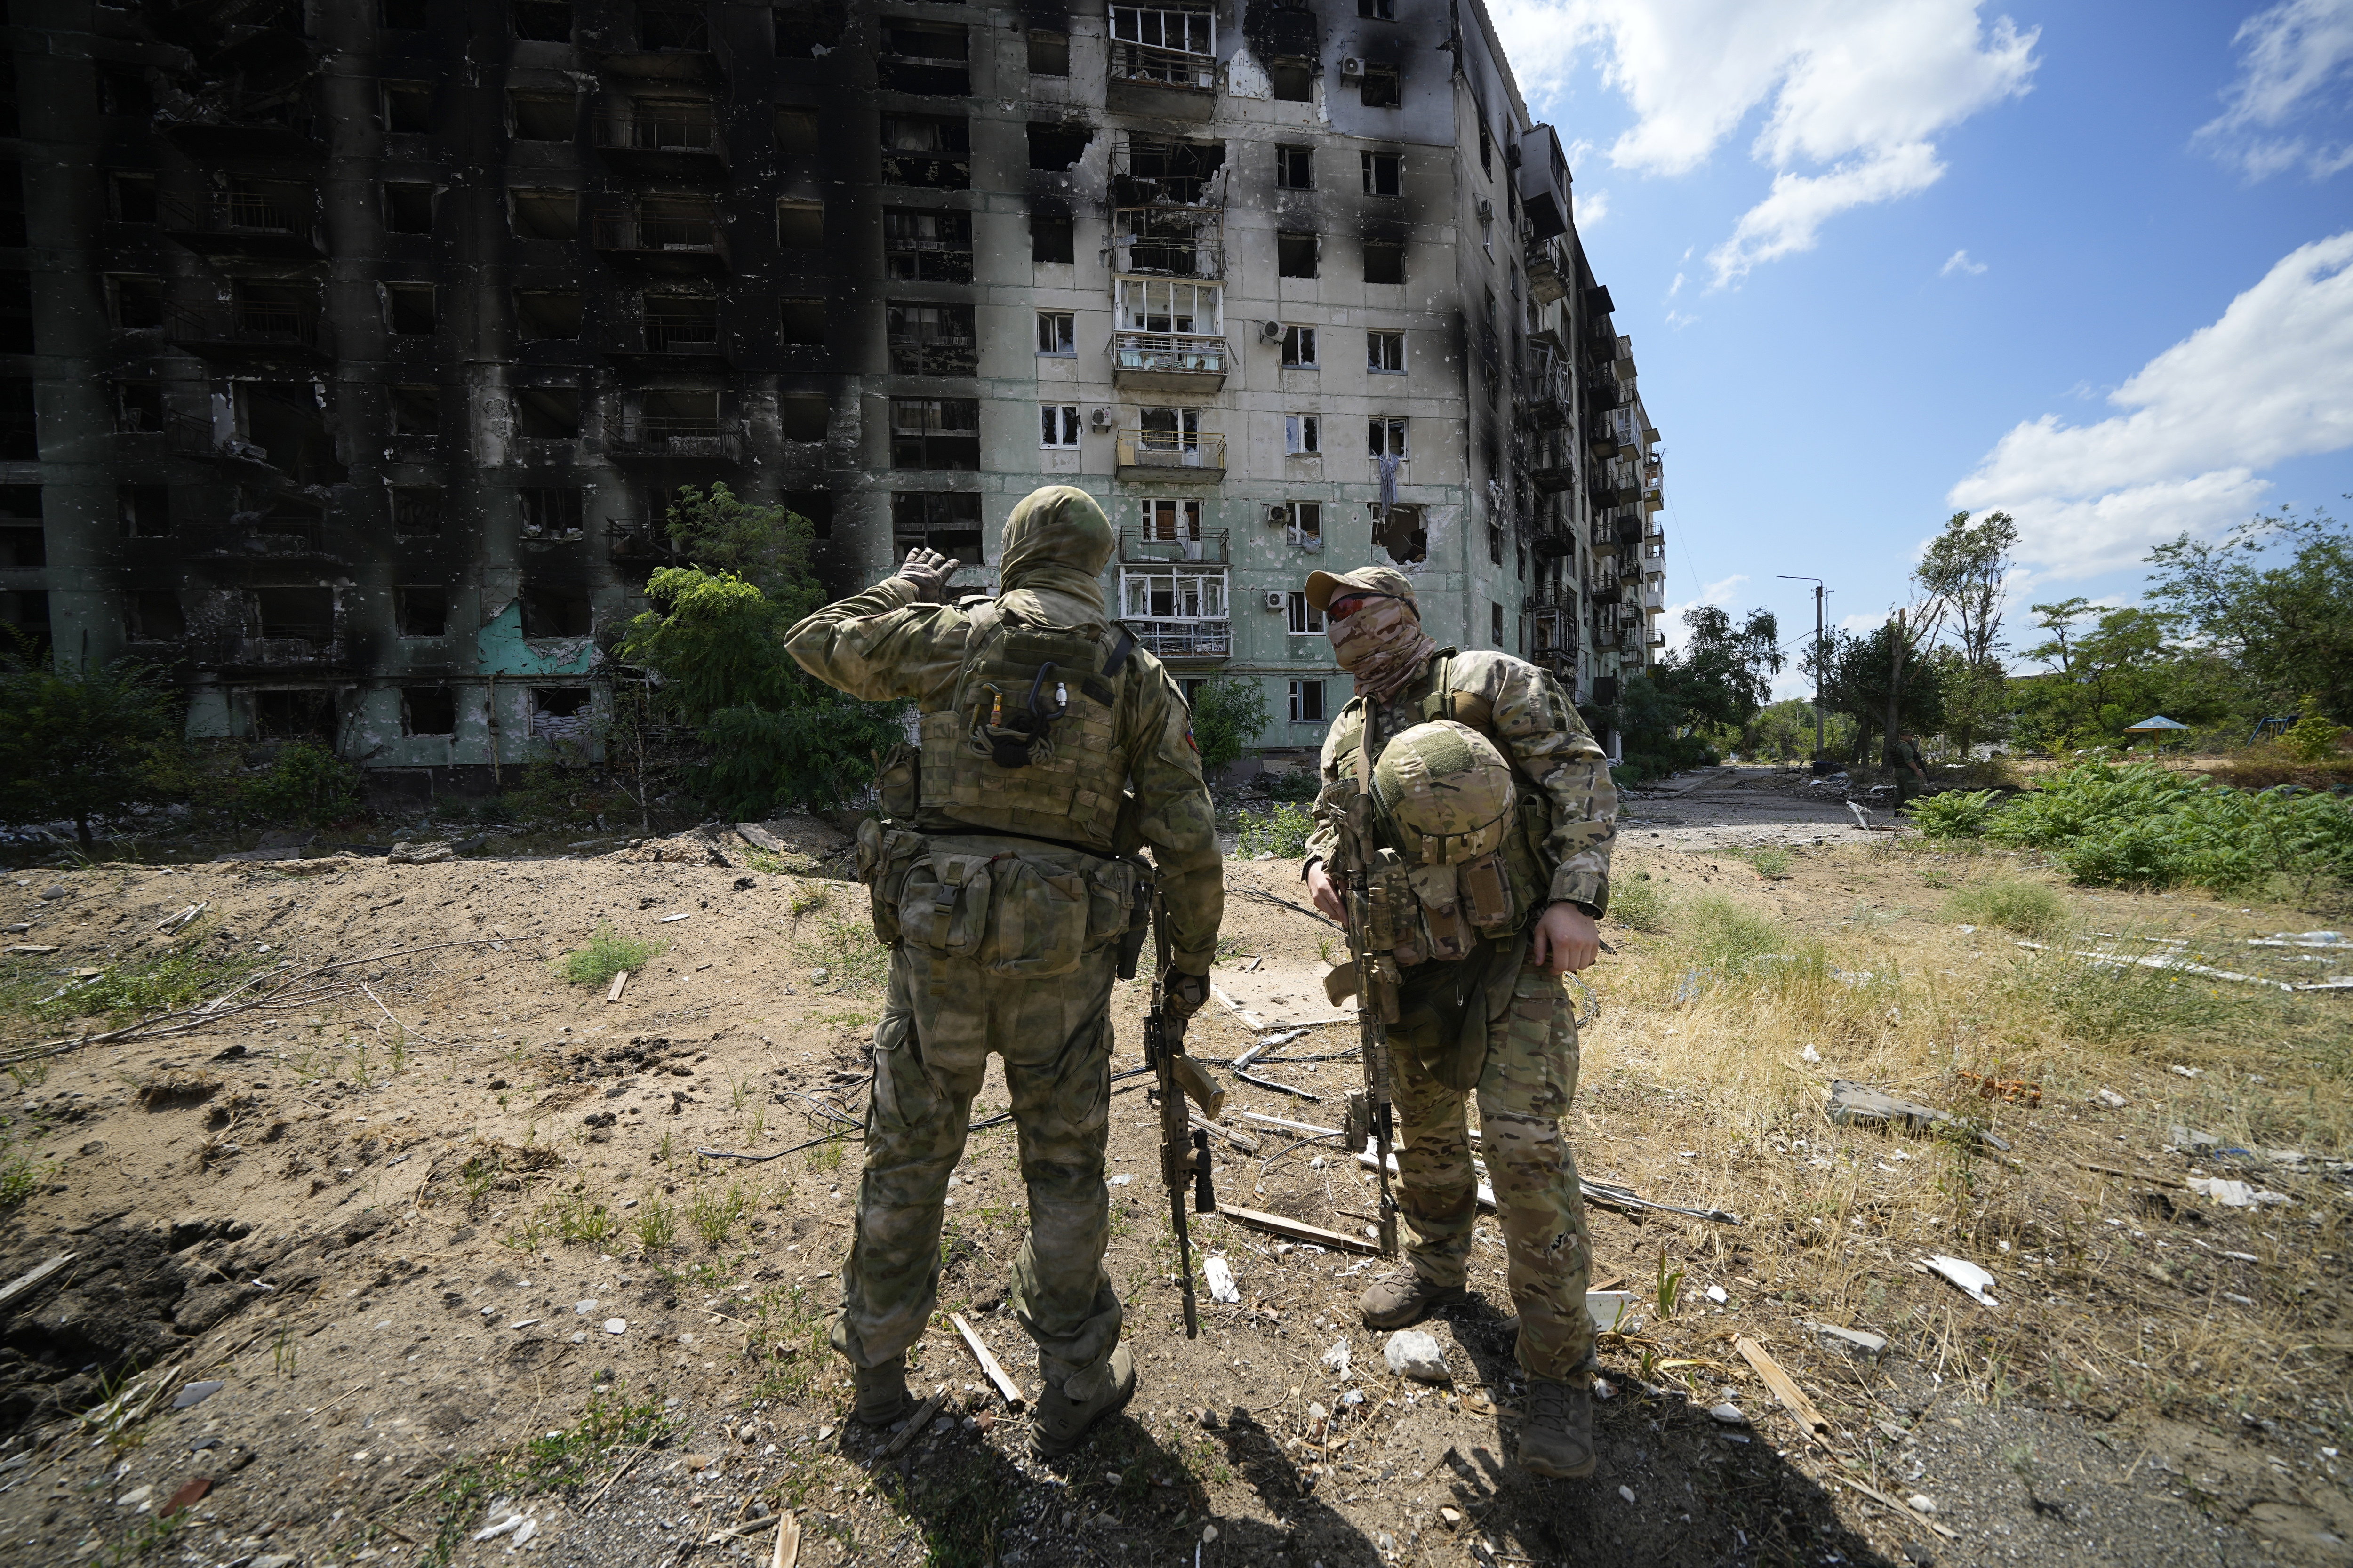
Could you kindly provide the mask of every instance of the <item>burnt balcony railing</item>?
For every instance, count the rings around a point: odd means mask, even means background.
[[[329,352],[320,312],[314,306],[287,301],[245,300],[198,309],[176,309],[169,314],[166,336],[174,342],[201,355],[216,358],[294,358],[316,361],[327,357]]]
[[[642,216],[624,212],[597,214],[592,221],[592,243],[598,251],[619,259],[649,265],[661,270],[726,271],[731,261],[723,228],[714,217],[701,216]]]
[[[1216,225],[1206,225],[1198,232],[1113,233],[1113,268],[1119,272],[1170,276],[1178,278],[1216,279],[1225,276],[1224,251]]]
[[[700,458],[738,461],[742,454],[741,430],[716,419],[646,415],[622,420],[620,427],[607,444],[610,450],[625,455]]]
[[[240,517],[214,531],[213,553],[240,557],[278,558],[317,556],[325,549],[325,526],[322,519],[313,516],[263,515]]]
[[[714,355],[720,353],[721,331],[715,316],[649,316],[642,321],[643,347],[646,353],[690,355]]]
[[[164,202],[161,214],[165,233],[186,247],[205,256],[250,256],[259,258],[308,258],[324,256],[325,248],[314,201],[254,193],[231,191],[205,199]]]
[[[892,374],[969,377],[977,374],[977,342],[972,338],[933,337],[917,340],[894,340],[887,347]]]
[[[723,184],[727,180],[730,158],[722,131],[713,114],[699,113],[640,113],[623,120],[598,118],[595,124],[595,145],[607,163],[621,174],[681,180],[691,184]]]
[[[1143,648],[1161,658],[1223,658],[1230,656],[1232,640],[1230,620],[1129,620],[1122,623],[1133,632]]]
[[[1159,530],[1148,525],[1131,526],[1122,531],[1120,547],[1122,560],[1142,562],[1160,561],[1222,563],[1229,561],[1229,530]]]

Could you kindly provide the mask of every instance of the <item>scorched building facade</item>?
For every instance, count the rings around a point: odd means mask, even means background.
[[[811,517],[828,579],[847,588],[920,542],[962,556],[985,585],[1011,504],[1039,483],[1072,482],[1100,496],[1121,537],[1106,585],[1124,617],[1189,684],[1222,674],[1263,682],[1273,718],[1258,745],[1274,756],[1313,749],[1348,688],[1299,588],[1315,566],[1391,560],[1415,571],[1437,636],[1545,660],[1600,711],[1660,645],[1659,460],[1624,339],[1575,235],[1560,139],[1530,118],[1477,0],[1006,6],[888,0],[817,5],[206,0],[117,8],[79,0],[11,0],[0,121],[0,615],[70,660],[139,655],[181,673],[197,736],[322,738],[396,787],[475,787],[559,742],[593,745],[616,639],[665,553],[663,511],[680,487],[718,483]]]

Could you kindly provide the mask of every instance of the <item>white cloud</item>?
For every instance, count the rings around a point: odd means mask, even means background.
[[[1698,321],[1701,318],[1694,314],[1690,314],[1670,309],[1664,318],[1667,324],[1679,331]]]
[[[2205,534],[2249,513],[2269,488],[2260,470],[2289,458],[2353,447],[2353,230],[2298,247],[2234,300],[2218,320],[2159,354],[2108,395],[2121,413],[2093,425],[2069,427],[2054,414],[2015,426],[1948,495],[1956,507],[2008,510],[2021,526],[2020,558],[2044,581],[2084,576],[2131,563],[2152,544],[2183,531]]]
[[[1749,580],[1746,574],[1736,574],[1703,586],[1695,598],[1666,606],[1654,624],[1667,635],[1671,650],[1680,652],[1687,647],[1691,633],[1683,619],[1686,610],[1701,605],[1728,608],[1738,592]]]
[[[2353,145],[2316,143],[2305,133],[2282,133],[2313,110],[2337,79],[2353,73],[2353,0],[2286,0],[2242,23],[2233,40],[2242,49],[2240,74],[2225,94],[2226,111],[2197,132],[2197,139],[2256,181],[2301,164],[2314,179],[2322,179],[2353,165]]]
[[[1720,288],[1762,261],[1813,247],[1820,224],[1842,209],[1915,194],[1942,174],[1931,138],[1983,109],[2028,89],[2038,34],[2000,17],[1987,25],[1980,0],[1498,0],[1490,8],[1522,82],[1534,99],[1565,89],[1582,53],[1595,54],[1603,80],[1625,97],[1638,119],[1609,149],[1613,164],[1647,174],[1679,175],[1699,167],[1760,108],[1767,111],[1751,154],[1777,173],[1769,195],[1710,257]]]
[[[1939,277],[1949,277],[1957,271],[1972,276],[1983,275],[1988,269],[1988,264],[1972,260],[1964,247],[1957,250],[1943,264],[1939,273]]]
[[[1588,230],[1601,224],[1607,217],[1609,206],[1609,191],[1605,188],[1573,191],[1572,199],[1575,222],[1580,231]]]

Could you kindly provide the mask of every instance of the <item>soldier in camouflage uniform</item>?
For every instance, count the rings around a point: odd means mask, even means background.
[[[1359,778],[1374,792],[1382,836],[1408,866],[1459,857],[1488,841],[1430,840],[1406,821],[1435,776],[1461,802],[1473,767],[1504,768],[1509,784],[1482,786],[1513,803],[1494,832],[1511,914],[1463,925],[1431,898],[1429,871],[1414,870],[1420,918],[1398,949],[1400,1020],[1389,1032],[1402,1210],[1409,1226],[1409,1268],[1371,1286],[1359,1303],[1367,1327],[1398,1329],[1462,1296],[1476,1215],[1476,1184],[1466,1131],[1465,1095],[1477,1092],[1483,1151],[1507,1244],[1510,1290],[1521,1318],[1516,1356],[1531,1383],[1519,1461],[1539,1475],[1578,1478],[1595,1468],[1589,1415],[1594,1331],[1584,1303],[1591,1251],[1575,1161],[1562,1127],[1576,1089],[1579,1058],[1572,1007],[1561,976],[1596,961],[1617,802],[1605,755],[1551,674],[1500,651],[1440,649],[1421,630],[1413,586],[1400,572],[1378,567],[1309,577],[1307,601],[1326,616],[1338,662],[1355,676],[1358,692],[1333,724],[1321,754],[1324,779]],[[1345,910],[1326,863],[1339,844],[1333,813],[1321,807],[1304,875],[1315,905],[1336,920]],[[1460,869],[1462,910],[1474,905],[1468,866],[1437,868],[1449,900]],[[1457,823],[1423,821],[1429,834],[1460,833]]]
[[[913,700],[921,714],[921,753],[884,770],[884,819],[864,825],[860,872],[872,887],[877,931],[892,951],[887,1012],[878,1026],[855,1240],[830,1342],[856,1368],[858,1418],[887,1425],[909,1409],[903,1359],[936,1305],[944,1200],[989,1052],[1003,1058],[1032,1224],[1013,1270],[1008,1304],[1038,1345],[1046,1394],[1033,1411],[1033,1443],[1047,1454],[1066,1452],[1134,1391],[1133,1356],[1119,1343],[1124,1310],[1102,1265],[1109,1232],[1104,1163],[1113,1031],[1107,1009],[1123,938],[1141,917],[1144,868],[1116,852],[1151,846],[1173,938],[1169,1004],[1186,1012],[1202,1002],[1222,907],[1220,856],[1185,700],[1162,666],[1112,621],[1097,579],[1114,544],[1103,510],[1083,490],[1055,485],[1019,502],[1004,530],[1000,595],[938,603],[957,563],[918,549],[892,578],[808,617],[786,634],[789,653],[809,673],[862,700]]]

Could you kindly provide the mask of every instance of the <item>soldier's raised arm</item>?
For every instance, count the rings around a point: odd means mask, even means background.
[[[1160,877],[1172,942],[1172,966],[1185,974],[1206,974],[1211,964],[1223,906],[1222,861],[1187,706],[1175,682],[1163,673],[1158,682],[1137,681],[1137,743],[1129,761],[1140,836],[1151,847]]]
[[[909,572],[921,566],[911,554],[909,566],[860,594],[826,606],[796,624],[786,635],[786,649],[799,666],[819,679],[864,700],[926,700],[953,683],[964,653],[965,617],[954,608],[922,601],[936,585]]]

